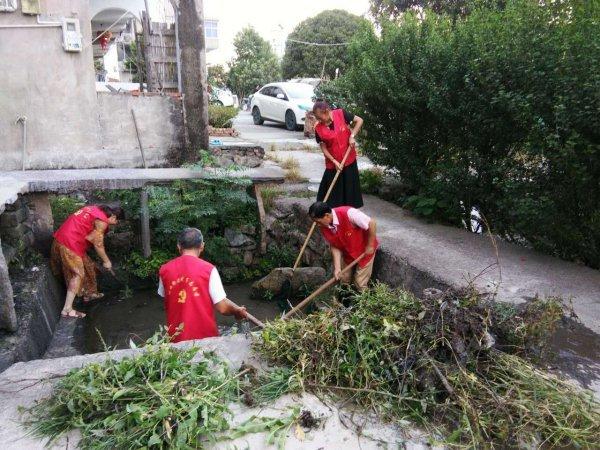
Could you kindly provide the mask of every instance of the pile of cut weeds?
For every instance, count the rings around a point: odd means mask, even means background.
[[[305,318],[272,322],[264,329],[255,349],[270,361],[287,365],[297,372],[304,386],[313,390],[326,390],[349,395],[358,403],[392,419],[407,419],[428,429],[445,444],[475,448],[494,448],[573,445],[592,449],[600,440],[600,407],[591,394],[537,368],[530,362],[530,356],[537,356],[562,315],[562,307],[558,299],[536,300],[520,311],[497,307],[481,299],[474,292],[452,293],[420,299],[403,290],[394,290],[381,284],[356,296],[351,308],[339,307],[309,315]]]
[[[266,445],[275,444],[279,450],[284,450],[286,437],[292,425],[302,423],[300,411],[296,408],[286,416],[279,418],[253,416],[245,422],[235,427],[230,426],[232,419],[231,404],[243,401],[242,394],[247,388],[247,376],[252,369],[244,366],[240,372],[231,371],[225,362],[212,353],[205,353],[199,359],[198,348],[180,349],[170,345],[165,335],[157,334],[147,342],[144,352],[117,362],[109,358],[103,363],[93,363],[71,371],[57,383],[50,397],[42,400],[30,409],[27,425],[33,435],[49,439],[49,444],[70,430],[79,430],[81,434],[79,447],[89,449],[204,449],[218,441],[238,438],[250,433],[267,433]],[[266,398],[274,399],[287,392],[286,387],[291,388],[290,383],[278,371],[261,376],[265,387],[249,394],[261,399]]]

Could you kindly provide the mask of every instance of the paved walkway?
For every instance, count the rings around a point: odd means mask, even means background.
[[[393,248],[395,254],[411,267],[428,274],[434,279],[449,286],[462,286],[475,277],[475,285],[482,291],[497,291],[497,299],[518,304],[536,296],[559,296],[566,300],[572,299],[575,311],[586,327],[600,334],[600,271],[595,270],[530,250],[520,246],[497,240],[498,261],[494,246],[487,235],[474,234],[461,229],[437,224],[431,224],[415,217],[409,212],[395,205],[372,196],[365,196],[365,212],[377,219],[378,233],[384,248]]]

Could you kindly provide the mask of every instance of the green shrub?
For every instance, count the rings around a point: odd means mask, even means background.
[[[217,105],[209,105],[209,123],[211,127],[218,128],[232,128],[232,120],[237,116],[238,110],[234,107],[229,107]]]
[[[50,196],[50,201],[54,224],[55,229],[61,226],[63,222],[67,219],[69,215],[73,213],[85,205],[86,203],[74,197],[61,195]]]
[[[170,252],[160,249],[153,250],[151,256],[147,259],[137,252],[133,252],[126,261],[125,268],[128,272],[142,279],[149,279],[154,281],[158,281],[158,271],[162,265],[172,258],[176,256],[175,251]]]
[[[360,183],[362,192],[368,194],[378,194],[382,184],[383,180],[384,173],[382,169],[376,167],[374,168],[367,169],[359,171]]]
[[[508,0],[503,10],[478,7],[463,19],[427,12],[423,18],[408,12],[396,23],[383,23],[381,35],[365,29],[349,49],[353,63],[342,78],[323,87],[321,92],[336,104],[351,110],[365,119],[365,134],[360,136],[364,152],[376,163],[395,169],[423,213],[437,216],[458,226],[471,226],[471,210],[477,209],[496,232],[510,240],[529,243],[537,249],[563,258],[581,261],[595,268],[600,267],[600,57],[600,2]]]

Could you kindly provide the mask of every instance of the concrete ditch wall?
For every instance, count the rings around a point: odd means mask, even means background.
[[[63,289],[59,282],[52,274],[46,264],[42,264],[19,274],[12,279],[12,287],[14,291],[15,307],[18,327],[16,333],[0,335],[0,372],[17,362],[39,358],[45,351],[53,336],[54,331],[59,320],[64,300],[64,294]]]

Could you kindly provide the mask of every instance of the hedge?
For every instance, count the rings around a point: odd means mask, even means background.
[[[383,23],[380,36],[365,28],[350,49],[354,64],[343,77],[323,88],[323,94],[338,105],[348,108],[365,119],[364,152],[376,163],[393,168],[409,188],[408,196],[397,200],[418,207],[422,214],[471,229],[471,210],[476,208],[494,231],[509,240],[523,243],[550,254],[584,263],[595,268],[600,268],[600,58],[600,1],[539,2],[535,0],[512,0],[502,9],[475,8],[466,18],[456,19],[426,11],[423,18],[408,12],[397,23]]]
[[[238,111],[235,107],[231,107],[218,105],[209,105],[209,109],[208,113],[209,117],[209,123],[211,127],[218,128],[232,128],[232,120],[238,115]]]

